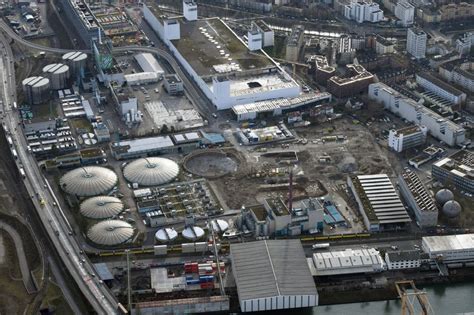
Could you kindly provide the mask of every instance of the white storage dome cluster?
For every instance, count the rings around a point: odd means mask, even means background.
[[[155,235],[156,240],[157,240],[164,243],[172,241],[177,238],[178,234],[177,231],[172,228],[162,228],[157,231]]]
[[[70,75],[69,66],[64,64],[58,63],[50,64],[43,67],[43,72],[45,77],[49,78],[51,88],[55,90],[61,89],[65,88],[67,84],[67,80],[69,79]]]
[[[87,166],[72,170],[63,175],[60,180],[60,185],[63,190],[69,194],[82,197],[99,195],[110,191],[116,184],[118,179],[116,174],[111,170],[107,168],[95,166]]]
[[[179,167],[176,162],[169,159],[157,157],[151,157],[145,158],[138,159],[128,164],[124,169],[124,176],[129,182],[144,186],[155,186],[165,184],[175,179],[179,173]]]
[[[87,237],[94,243],[99,245],[110,246],[119,245],[124,243],[130,240],[134,234],[134,230],[132,226],[128,223],[120,220],[106,220],[98,223],[92,226],[87,233]]]
[[[97,220],[110,218],[120,213],[124,210],[124,206],[121,200],[115,197],[109,196],[98,196],[87,199],[81,203],[80,208],[80,213],[84,216],[88,218]]]
[[[460,204],[456,201],[452,200],[448,201],[443,205],[443,206],[442,210],[443,214],[449,218],[454,218],[458,216],[461,212],[462,208]]]
[[[211,221],[211,223],[213,230],[217,233],[223,233],[229,228],[229,224],[224,220],[220,219],[215,219]]]

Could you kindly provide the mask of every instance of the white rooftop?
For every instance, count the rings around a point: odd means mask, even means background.
[[[422,237],[425,249],[430,253],[438,253],[446,251],[463,250],[467,250],[474,251],[474,234],[462,234],[458,235],[434,236]]]
[[[118,142],[113,143],[113,147],[127,147],[129,148],[125,151],[129,153],[139,152],[143,152],[155,149],[165,148],[174,146],[173,142],[169,136],[156,136],[158,137],[139,138],[141,139],[126,140]]]

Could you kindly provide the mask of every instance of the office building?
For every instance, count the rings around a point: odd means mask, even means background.
[[[387,251],[385,254],[385,260],[388,270],[398,270],[419,268],[421,264],[421,254],[419,250],[405,250],[401,251]]]
[[[262,47],[269,47],[274,45],[274,32],[267,23],[262,20],[256,20],[252,22],[252,28],[256,30],[258,33],[262,34]]]
[[[413,5],[406,0],[399,0],[396,6],[394,11],[395,15],[400,21],[403,26],[407,27],[413,25],[414,22],[415,8]]]
[[[325,56],[321,56],[317,55],[319,56],[314,56],[314,67],[315,65],[314,77],[316,82],[323,85],[326,85],[328,80],[336,74],[336,69],[328,64],[327,58]]]
[[[402,118],[407,120],[415,124],[423,125],[427,127],[430,135],[445,143],[450,146],[461,144],[465,143],[465,130],[460,126],[427,108],[410,98],[396,91],[385,84],[381,83],[374,83],[369,85],[369,98],[383,104],[384,108],[388,110]]]
[[[414,125],[414,126],[405,127],[397,130],[393,129],[389,130],[388,145],[392,150],[398,152],[402,152],[410,148],[416,147],[421,145],[425,143],[427,135],[427,127],[423,126]]]
[[[174,17],[165,15],[155,3],[148,3],[143,6],[143,15],[145,19],[175,57],[181,66],[191,77],[206,97],[210,100],[217,110],[233,108],[232,106],[279,98],[296,97],[300,94],[300,85],[272,59],[265,54],[258,50],[250,52],[245,42],[219,18],[198,19],[190,21],[178,16]]]
[[[467,150],[460,150],[452,155],[438,161],[432,165],[432,176],[445,185],[453,185],[459,189],[470,193],[474,193],[474,153]]]
[[[327,82],[327,91],[336,97],[339,98],[351,97],[364,92],[367,91],[368,86],[374,81],[374,76],[363,67],[359,65],[354,64],[350,64],[346,66],[347,68],[346,77],[332,76]]]
[[[395,189],[389,178],[386,174],[381,174],[377,175],[370,175],[348,176],[347,183],[357,203],[367,229],[371,232],[379,232],[383,231],[404,229],[411,220]]]
[[[456,51],[461,55],[466,55],[470,53],[471,49],[474,44],[474,32],[468,32],[464,34],[463,35],[463,36],[457,39],[455,43]]]
[[[287,37],[286,50],[286,60],[293,61],[298,61],[300,58],[301,52],[304,45],[304,26],[300,25],[294,25],[291,32],[290,36]]]
[[[427,42],[427,34],[423,30],[415,28],[409,28],[407,32],[407,44],[406,49],[409,55],[417,59],[425,58]]]
[[[438,221],[438,209],[435,204],[434,201],[426,188],[422,183],[420,179],[416,173],[407,168],[399,175],[399,187],[401,195],[412,211],[414,212],[418,226],[422,228],[436,226]]]
[[[171,95],[178,95],[183,93],[184,91],[184,86],[182,81],[177,74],[170,74],[165,76],[164,81],[164,87],[167,92]]]
[[[355,20],[357,23],[370,22],[374,23],[382,21],[384,19],[384,15],[378,4],[374,2],[368,2],[364,1],[352,0],[349,4],[344,7],[344,15],[347,19],[351,20]]]
[[[461,91],[455,88],[450,84],[443,81],[437,77],[426,72],[416,73],[416,81],[418,85],[440,97],[445,100],[455,105],[461,105],[466,101],[467,95]]]

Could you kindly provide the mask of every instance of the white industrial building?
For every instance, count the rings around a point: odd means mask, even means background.
[[[373,2],[360,1],[356,0],[351,0],[350,4],[346,5],[344,9],[344,15],[347,19],[351,20],[355,20],[356,22],[361,23],[368,21],[374,23],[382,21],[384,18],[384,14],[377,3]]]
[[[126,81],[128,85],[132,86],[135,85],[142,85],[146,84],[155,83],[159,81],[160,77],[157,72],[138,72],[140,73],[136,73],[128,74],[124,75]]]
[[[406,0],[399,0],[395,7],[395,15],[400,21],[402,25],[406,27],[409,26],[413,25],[414,22],[415,8],[413,5]]]
[[[230,250],[233,272],[236,284],[241,312],[265,311],[313,307],[318,305],[318,295],[314,281],[309,269],[300,240],[269,240],[265,241],[248,242],[244,244],[231,244]]]
[[[427,130],[426,126],[421,126],[415,125],[396,130],[392,129],[389,132],[388,142],[388,146],[393,150],[397,152],[402,152],[410,148],[416,147],[421,145],[425,143],[427,135]]]
[[[359,211],[362,216],[367,229],[372,232],[403,229],[411,220],[394,187],[389,178],[386,174],[380,174],[376,175],[369,175],[349,176],[347,180],[348,186],[351,190],[359,207]]]
[[[418,85],[440,97],[446,100],[455,105],[460,105],[466,101],[467,95],[463,92],[455,88],[451,85],[432,75],[428,73],[416,73],[416,81]]]
[[[157,74],[159,75],[157,76],[163,76],[165,72],[159,64],[155,57],[150,53],[139,53],[141,54],[136,54],[134,57],[136,61],[144,73],[145,72],[153,72]]]
[[[385,263],[381,256],[379,251],[374,248],[360,249],[349,249],[338,251],[317,252],[313,254],[312,261],[315,269],[311,268],[314,276],[331,276],[347,274],[366,273],[382,272],[385,268]]]
[[[385,84],[381,82],[370,84],[368,94],[370,99],[383,104],[384,108],[401,117],[413,123],[423,125],[427,127],[430,135],[444,142],[448,145],[452,146],[464,143],[465,141],[465,131],[462,127],[443,117],[406,96],[401,94]]]
[[[202,91],[218,110],[230,108],[235,105],[277,98],[294,97],[300,95],[300,86],[272,59],[266,54],[260,51],[250,52],[246,44],[219,18],[214,18],[195,20],[193,16],[186,15],[182,17],[167,17],[155,4],[145,4],[143,8],[143,14],[145,19],[166,45],[181,65],[193,79]]]
[[[248,44],[249,50],[253,51],[255,50],[259,50],[265,47],[274,46],[274,31],[262,20],[257,20],[252,22],[251,28],[248,33]]]
[[[164,87],[167,92],[171,95],[176,95],[184,92],[184,86],[182,81],[177,74],[170,74],[165,76],[164,81]]]
[[[388,270],[397,270],[419,268],[421,265],[421,254],[419,250],[406,250],[402,251],[387,251],[385,254],[385,260]]]
[[[433,236],[422,237],[422,249],[428,254],[430,259],[449,265],[449,264],[466,263],[474,263],[474,234],[461,234],[459,235]]]
[[[403,198],[409,206],[410,209],[414,212],[418,226],[423,228],[428,227],[436,226],[438,221],[438,209],[435,204],[434,201],[416,173],[407,168],[399,175],[399,186],[400,192]]]
[[[408,54],[417,59],[425,58],[427,42],[427,34],[423,30],[415,28],[409,28],[407,32],[407,43],[406,50]]]

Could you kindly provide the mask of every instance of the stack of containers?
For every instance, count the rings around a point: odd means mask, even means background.
[[[189,262],[184,264],[185,273],[187,274],[192,273],[198,273],[199,269],[198,268],[198,264],[197,262],[193,262],[189,263]]]
[[[225,263],[223,262],[219,262],[220,270],[220,271],[223,275],[225,272]],[[217,273],[217,264],[214,262],[212,262],[212,265],[213,273]]]
[[[189,285],[195,285],[200,283],[200,279],[194,279],[192,275],[187,275],[186,278],[186,284]]]
[[[200,275],[206,275],[213,274],[213,270],[212,265],[211,263],[202,263],[198,265],[199,276]]]
[[[200,284],[201,289],[210,289],[214,288],[214,276],[199,276]]]

